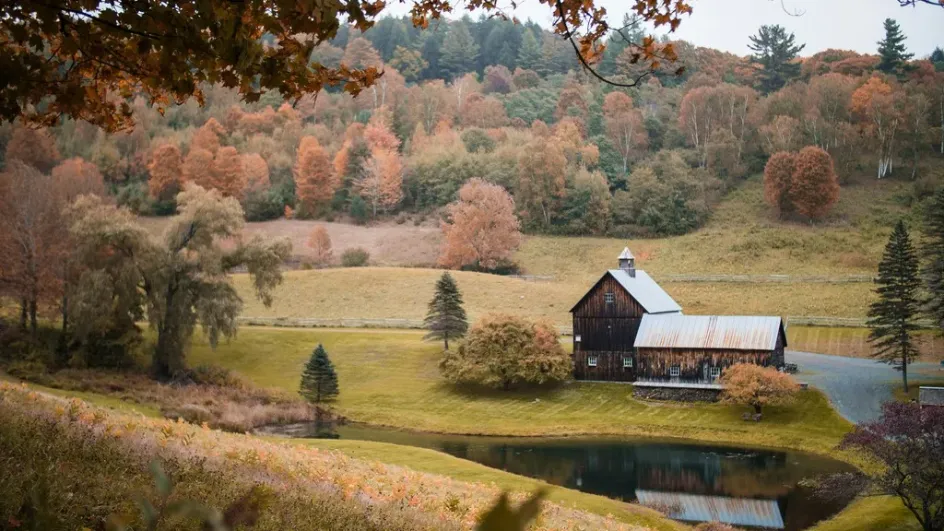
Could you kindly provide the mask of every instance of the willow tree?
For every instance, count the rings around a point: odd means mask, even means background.
[[[267,306],[272,303],[272,291],[282,280],[280,265],[289,255],[292,246],[284,240],[266,242],[259,235],[248,241],[242,240],[243,212],[236,198],[223,198],[218,191],[208,191],[198,186],[189,185],[177,197],[178,213],[160,241],[151,240],[144,232],[128,228],[135,223],[119,209],[94,199],[85,198],[76,212],[74,230],[80,231],[87,245],[96,246],[86,254],[90,256],[111,256],[123,264],[109,263],[107,272],[101,265],[89,263],[84,275],[89,278],[106,274],[115,279],[113,271],[121,271],[121,283],[114,282],[115,289],[132,287],[144,294],[145,313],[150,325],[157,333],[157,342],[153,354],[153,374],[158,379],[171,379],[186,369],[185,352],[196,327],[200,325],[214,348],[221,337],[233,337],[237,329],[237,317],[244,304],[232,284],[229,273],[238,268],[245,268],[251,277],[257,297]],[[101,290],[79,290],[83,299],[77,303],[88,306],[101,305]],[[225,239],[235,239],[236,247],[224,249],[220,243]],[[133,305],[128,305],[128,312],[134,311]],[[129,294],[122,299],[134,298]]]

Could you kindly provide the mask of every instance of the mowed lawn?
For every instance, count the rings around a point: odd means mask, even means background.
[[[213,363],[233,369],[259,385],[296,391],[303,366],[316,344],[323,343],[338,370],[341,391],[336,410],[353,420],[410,429],[461,434],[528,435],[622,434],[682,437],[707,441],[786,447],[829,454],[850,426],[831,407],[821,393],[811,391],[801,392],[796,405],[766,410],[764,422],[756,423],[742,421],[743,407],[714,404],[685,405],[636,401],[630,385],[571,382],[556,388],[510,392],[458,389],[441,379],[438,369],[440,345],[422,341],[421,331],[359,330],[313,330],[242,328],[237,339],[220,345],[215,352],[202,340],[197,340],[190,356],[190,364]]]

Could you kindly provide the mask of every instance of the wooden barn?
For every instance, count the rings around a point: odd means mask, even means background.
[[[683,316],[680,306],[644,271],[636,269],[634,257],[627,247],[618,258],[619,268],[607,271],[571,310],[573,317],[573,351],[575,380],[625,381],[711,382],[717,379],[726,367],[736,363],[752,363],[780,368],[784,365],[785,332],[781,317],[726,316]]]

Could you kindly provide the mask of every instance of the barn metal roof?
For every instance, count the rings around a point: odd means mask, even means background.
[[[733,525],[780,529],[785,527],[782,515],[776,500],[767,500],[698,495],[640,490],[636,490],[636,496],[642,505],[662,505],[680,509],[672,512],[670,517],[679,520],[695,522],[719,522]]]
[[[621,253],[618,258],[618,260],[629,259],[633,259],[634,257],[628,247],[624,247],[624,249]]]
[[[655,314],[681,312],[682,308],[644,271],[636,269],[635,276],[630,276],[627,271],[619,269],[607,271],[648,313]]]
[[[733,350],[774,350],[779,335],[782,330],[782,319],[778,317],[754,316],[699,316],[669,314],[665,315],[643,315],[633,347],[641,348],[735,349]]]

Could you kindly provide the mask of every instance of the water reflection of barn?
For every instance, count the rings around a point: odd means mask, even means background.
[[[690,316],[682,314],[682,308],[644,271],[636,269],[634,257],[627,247],[618,258],[619,268],[607,271],[571,310],[573,315],[574,375],[577,380],[701,382],[715,381],[727,367],[736,363],[752,363],[765,366],[783,367],[785,349],[787,342],[781,317],[743,316]]]

